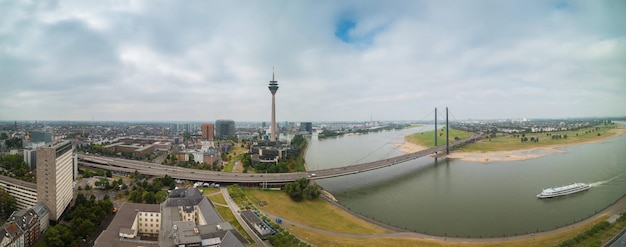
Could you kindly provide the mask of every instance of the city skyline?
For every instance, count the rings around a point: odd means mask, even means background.
[[[626,3],[618,1],[466,2],[426,1],[358,2],[290,2],[286,1],[222,3],[195,1],[184,2],[123,2],[109,3],[76,1],[42,2],[0,2],[0,39],[0,121],[26,120],[123,121],[204,121],[208,119],[233,119],[237,121],[269,121],[271,104],[266,91],[268,75],[276,66],[276,80],[281,82],[281,92],[276,99],[277,122],[324,121],[421,120],[436,108],[449,107],[455,119],[618,117],[626,115],[626,52]]]

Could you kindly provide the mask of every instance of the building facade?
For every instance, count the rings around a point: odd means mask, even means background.
[[[214,124],[202,124],[202,137],[204,140],[213,141],[214,139]]]
[[[312,122],[301,122],[299,130],[301,132],[312,133]]]
[[[230,137],[235,136],[235,122],[232,120],[217,120],[215,125],[215,129],[216,137],[220,139],[226,139]]]
[[[52,140],[53,138],[51,133],[43,131],[31,131],[29,141],[34,142],[43,142],[48,143],[52,142]]]
[[[73,158],[72,160],[73,148],[71,142],[67,141],[56,144],[52,144],[45,147],[41,147],[37,149],[37,197],[39,202],[43,202],[49,210],[49,218],[53,221],[58,221],[60,217],[69,204],[73,197],[73,190],[72,186],[73,178]]]
[[[37,186],[35,183],[31,183],[5,176],[0,175],[0,188],[4,189],[9,195],[13,196],[16,200],[16,205],[18,209],[25,209],[34,206],[37,202]]]
[[[34,246],[35,242],[41,237],[48,226],[48,212],[46,206],[39,202],[36,206],[25,209],[21,209],[12,213],[4,224],[0,228],[0,246],[5,247],[7,246],[12,247],[27,247]]]

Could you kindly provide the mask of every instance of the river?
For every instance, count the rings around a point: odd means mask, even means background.
[[[604,209],[626,194],[626,134],[602,142],[569,146],[560,148],[564,153],[551,154],[542,158],[520,161],[481,163],[452,159],[425,157],[387,168],[336,178],[317,180],[318,184],[333,194],[342,204],[354,212],[387,224],[412,231],[440,236],[457,237],[503,237],[550,230],[582,220]],[[417,128],[339,137],[319,141],[315,135],[311,138],[305,159],[309,170],[339,167],[397,156],[403,154],[392,144],[402,143],[405,135],[434,129],[433,125]],[[591,183],[593,187],[587,191],[563,197],[548,199],[537,199],[536,195],[545,188],[569,184],[574,182]]]

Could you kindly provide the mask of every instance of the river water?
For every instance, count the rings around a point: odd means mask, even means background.
[[[348,176],[318,180],[318,184],[333,194],[342,204],[354,212],[390,225],[417,232],[440,236],[457,237],[503,237],[550,230],[582,220],[604,209],[626,194],[626,134],[599,143],[583,144],[560,148],[564,153],[551,154],[541,158],[523,161],[482,163],[451,159],[424,157],[398,165]],[[396,156],[403,154],[392,144],[403,142],[404,136],[413,133],[432,130],[432,125],[418,128],[340,137],[319,141],[315,135],[309,141],[306,159],[308,169],[312,170],[344,166]],[[593,187],[588,191],[552,199],[537,199],[536,195],[545,188],[569,184],[576,182],[591,183]]]

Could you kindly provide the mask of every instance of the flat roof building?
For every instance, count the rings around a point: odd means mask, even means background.
[[[72,185],[73,179],[73,146],[69,140],[56,144],[52,144],[44,147],[39,147],[37,150],[37,197],[39,202],[43,202],[49,210],[49,218],[53,221],[58,221],[60,217],[71,201],[73,197],[73,189]]]
[[[94,246],[112,246],[116,247],[145,246],[177,247],[182,246],[222,246],[243,247],[249,242],[229,223],[224,221],[219,215],[211,202],[196,188],[185,188],[172,191],[166,201],[160,204],[150,204],[124,203],[117,212],[115,217],[108,227],[96,240]]]
[[[232,120],[217,120],[215,124],[215,127],[216,137],[220,139],[226,139],[230,137],[235,136],[235,122]]]
[[[0,188],[4,189],[8,194],[13,196],[16,200],[16,205],[18,209],[25,209],[33,206],[37,204],[37,184],[33,183],[27,182],[6,176],[0,175]]]
[[[202,124],[202,139],[210,141],[213,141],[214,139],[214,124]]]

